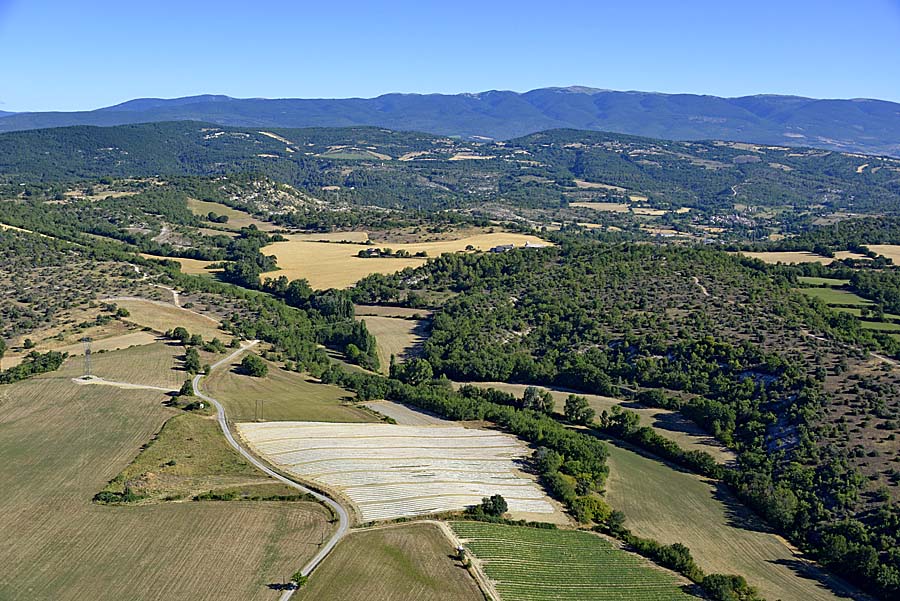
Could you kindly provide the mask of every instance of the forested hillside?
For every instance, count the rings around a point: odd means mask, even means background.
[[[110,125],[179,120],[205,121],[227,126],[250,127],[313,127],[374,126],[431,132],[440,135],[505,139],[554,128],[576,128],[681,140],[721,139],[796,146],[805,145],[835,150],[899,156],[897,141],[900,125],[896,103],[873,100],[821,100],[791,96],[764,95],[735,98],[721,98],[707,95],[622,92],[573,86],[566,88],[544,88],[522,93],[495,90],[474,94],[389,94],[369,99],[239,99],[210,95],[171,99],[144,98],[92,111],[65,113],[23,113],[6,116],[0,123],[0,132],[72,125]]]
[[[430,305],[451,292],[434,322],[424,355],[436,373],[467,380],[510,381],[559,385],[594,394],[633,396],[644,403],[679,410],[739,453],[739,466],[720,475],[768,521],[838,572],[888,597],[900,590],[896,532],[900,480],[894,463],[900,454],[896,437],[867,434],[895,428],[900,411],[895,395],[900,378],[866,353],[866,348],[897,353],[900,344],[884,335],[875,335],[791,290],[786,280],[770,275],[762,265],[716,251],[669,246],[584,244],[562,239],[561,248],[517,251],[493,256],[445,256],[420,269],[390,277],[371,276],[354,290],[358,301]],[[631,427],[612,415],[609,428],[627,438]]]

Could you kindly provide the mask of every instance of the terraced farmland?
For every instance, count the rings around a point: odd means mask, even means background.
[[[466,547],[480,563],[504,601],[671,601],[697,599],[682,589],[683,582],[674,574],[658,569],[639,557],[616,548],[606,540],[594,534],[580,531],[549,530],[475,522],[455,522],[451,525]]]
[[[553,515],[556,511],[541,489],[532,481],[517,473],[517,462],[529,453],[527,447],[515,438],[499,432],[452,426],[406,426],[387,424],[333,424],[313,422],[238,423],[238,431],[254,450],[275,465],[302,478],[342,492],[355,505],[362,521],[384,520],[462,509],[478,503],[486,496],[501,494],[507,501],[511,512]]]

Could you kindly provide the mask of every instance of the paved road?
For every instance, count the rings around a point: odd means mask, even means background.
[[[348,531],[350,522],[348,513],[340,504],[328,497],[301,485],[279,474],[268,467],[246,450],[234,437],[227,423],[224,407],[215,399],[203,393],[199,386],[202,375],[198,374],[193,379],[192,384],[197,397],[210,403],[216,407],[218,422],[229,444],[252,464],[265,473],[283,483],[300,491],[311,495],[332,509],[339,519],[339,526],[333,535],[318,552],[301,570],[302,575],[308,575],[314,570]],[[251,341],[211,366],[210,372],[229,362],[259,342]],[[281,597],[281,601],[286,601],[295,593],[292,589],[284,592]]]

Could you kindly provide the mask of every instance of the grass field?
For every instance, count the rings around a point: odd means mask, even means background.
[[[834,310],[847,313],[858,317],[862,317],[862,312],[860,307],[833,307],[833,311]],[[889,313],[884,313],[885,320],[900,321],[900,315]]]
[[[330,528],[326,511],[316,504],[300,502],[212,502],[166,503],[137,506],[103,506],[91,503],[91,497],[126,466],[173,412],[162,406],[163,395],[145,391],[125,391],[107,386],[76,386],[69,378],[79,374],[67,365],[58,372],[0,388],[0,479],[4,488],[0,500],[0,566],[0,599],[15,601],[105,601],[173,599],[263,601],[278,597],[267,585],[281,581],[311,557]]]
[[[676,413],[662,409],[634,405],[621,399],[596,395],[582,394],[598,415],[604,410],[609,411],[612,406],[618,405],[635,412],[639,415],[641,425],[651,426],[661,435],[675,442],[686,450],[699,450],[709,453],[720,463],[726,463],[735,460],[733,452],[689,420]],[[528,385],[496,382],[472,382],[471,384],[487,388],[494,388],[521,397]],[[537,387],[549,391],[554,396],[556,412],[561,412],[564,407],[565,399],[571,393],[565,390],[543,387]],[[459,386],[460,382],[453,385]]]
[[[893,261],[895,265],[900,265],[900,245],[885,245],[878,244],[874,245],[864,245],[870,250]]]
[[[93,338],[91,345],[92,352],[120,350],[135,346],[142,346],[151,344],[158,340],[158,336],[152,332],[136,331],[128,331],[125,327],[121,328],[122,333],[100,338]],[[71,356],[84,356],[84,344],[80,342],[73,342],[67,339],[62,341],[51,339],[37,344],[33,350],[40,352],[45,352],[49,350],[54,350],[67,353]],[[19,364],[30,351],[24,350],[4,355],[2,362],[3,369],[7,369]],[[95,333],[91,329],[83,331],[84,335],[90,336]],[[119,328],[109,329],[113,332]]]
[[[280,483],[270,479],[247,462],[228,445],[215,420],[207,416],[186,413],[171,417],[152,442],[104,490],[119,493],[127,486],[135,493],[156,501],[163,500],[189,499],[196,495],[214,490],[254,485],[272,484],[281,487]]]
[[[240,363],[237,359],[228,366],[223,366],[202,382],[203,389],[224,404],[228,418],[234,421],[249,421],[257,419],[257,400],[262,400],[262,417],[269,421],[287,420],[292,421],[364,422],[373,422],[378,420],[368,411],[345,403],[353,394],[343,389],[311,380],[308,375],[286,371],[270,362],[267,377],[256,378],[236,373],[234,368]]]
[[[191,333],[200,333],[205,340],[210,340],[214,337],[218,337],[222,340],[226,340],[229,335],[219,329],[217,320],[208,317],[186,309],[180,308],[170,304],[157,301],[137,300],[115,300],[117,305],[128,310],[130,314],[125,320],[161,333],[179,326],[184,327]]]
[[[798,279],[801,283],[813,286],[818,286],[839,287],[849,285],[850,280],[823,277],[799,276]]]
[[[863,255],[844,251],[836,252],[834,258],[826,257],[805,251],[777,251],[755,252],[741,251],[739,254],[758,259],[770,264],[781,263],[812,263],[816,262],[827,265],[839,259],[851,258],[864,260],[868,258]]]
[[[389,371],[390,358],[393,354],[397,362],[403,362],[424,340],[424,330],[426,323],[422,321],[399,318],[376,316],[358,316],[357,319],[364,321],[369,332],[377,339],[377,353],[383,374]]]
[[[625,213],[629,212],[630,207],[627,203],[604,202],[576,202],[574,203],[570,203],[569,207],[580,208],[585,208],[604,212]]]
[[[342,541],[312,576],[307,586],[293,597],[300,600],[383,601],[415,600],[420,601],[483,601],[483,596],[472,578],[464,568],[450,557],[456,551],[438,527],[432,524],[410,524],[399,526],[354,532]]]
[[[224,226],[231,229],[238,229],[252,225],[256,225],[259,230],[268,230],[279,229],[273,224],[262,221],[255,218],[246,212],[235,209],[219,203],[194,199],[188,199],[187,204],[188,208],[195,214],[204,218],[211,211],[219,215],[223,215],[229,218],[228,222]]]
[[[140,257],[159,260],[169,260],[174,261],[180,264],[180,272],[192,275],[208,275],[222,270],[216,269],[210,270],[205,268],[215,262],[213,261],[207,261],[194,259],[166,257],[153,255],[144,253],[140,253]]]
[[[108,380],[177,389],[190,377],[182,368],[183,347],[165,342],[156,342],[152,344],[105,353],[93,353],[91,361],[92,365],[92,374]],[[83,367],[83,359],[74,356],[66,361],[67,372],[71,372],[76,376],[82,375]]]
[[[885,332],[896,332],[900,331],[900,324],[889,322],[867,321],[861,321],[860,326],[865,329],[867,329]]]
[[[851,292],[827,288],[802,288],[797,289],[802,293],[819,299],[828,304],[843,305],[855,305],[860,306],[873,304],[872,302],[861,297]]]
[[[666,601],[697,599],[682,589],[683,580],[674,574],[657,568],[642,558],[618,549],[605,539],[588,532],[560,530],[549,530],[475,522],[453,522],[451,526],[466,547],[483,565],[483,570],[491,580],[504,601]]]
[[[368,245],[321,243],[287,235],[288,241],[272,243],[261,250],[265,255],[276,255],[280,270],[263,274],[261,278],[285,276],[291,280],[305,277],[315,289],[345,288],[373,273],[392,273],[408,267],[417,267],[425,262],[425,258],[360,258],[356,256],[360,250],[371,249]],[[421,243],[399,244],[383,243],[379,247],[388,247],[394,250],[405,250],[412,254],[424,250],[430,258],[444,253],[462,251],[469,245],[481,250],[487,250],[497,245],[510,244],[522,246],[527,242],[547,245],[544,241],[534,236],[515,233],[497,232],[477,235],[455,240],[445,240]]]
[[[699,565],[705,572],[734,573],[742,575],[769,600],[835,601],[841,597],[819,581],[825,575],[819,570],[809,566],[778,537],[761,529],[758,519],[734,500],[724,489],[689,473],[683,472],[610,443],[610,474],[607,484],[607,499],[612,507],[623,511],[627,517],[625,525],[637,535],[654,539],[666,544],[679,542],[688,546]]]

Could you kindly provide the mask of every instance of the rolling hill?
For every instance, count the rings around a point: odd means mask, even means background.
[[[474,94],[389,94],[369,99],[237,99],[219,95],[205,95],[173,99],[136,99],[117,105],[86,112],[36,112],[7,115],[0,117],[0,132],[74,125],[96,125],[105,126],[162,121],[192,120],[239,127],[334,127],[366,125],[471,138],[509,139],[547,129],[564,128],[613,132],[677,140],[717,139],[792,146],[805,146],[871,154],[900,156],[900,104],[871,99],[823,100],[791,96],[763,95],[729,98],[701,95],[614,91],[580,87],[536,89],[528,92],[490,91]]]

